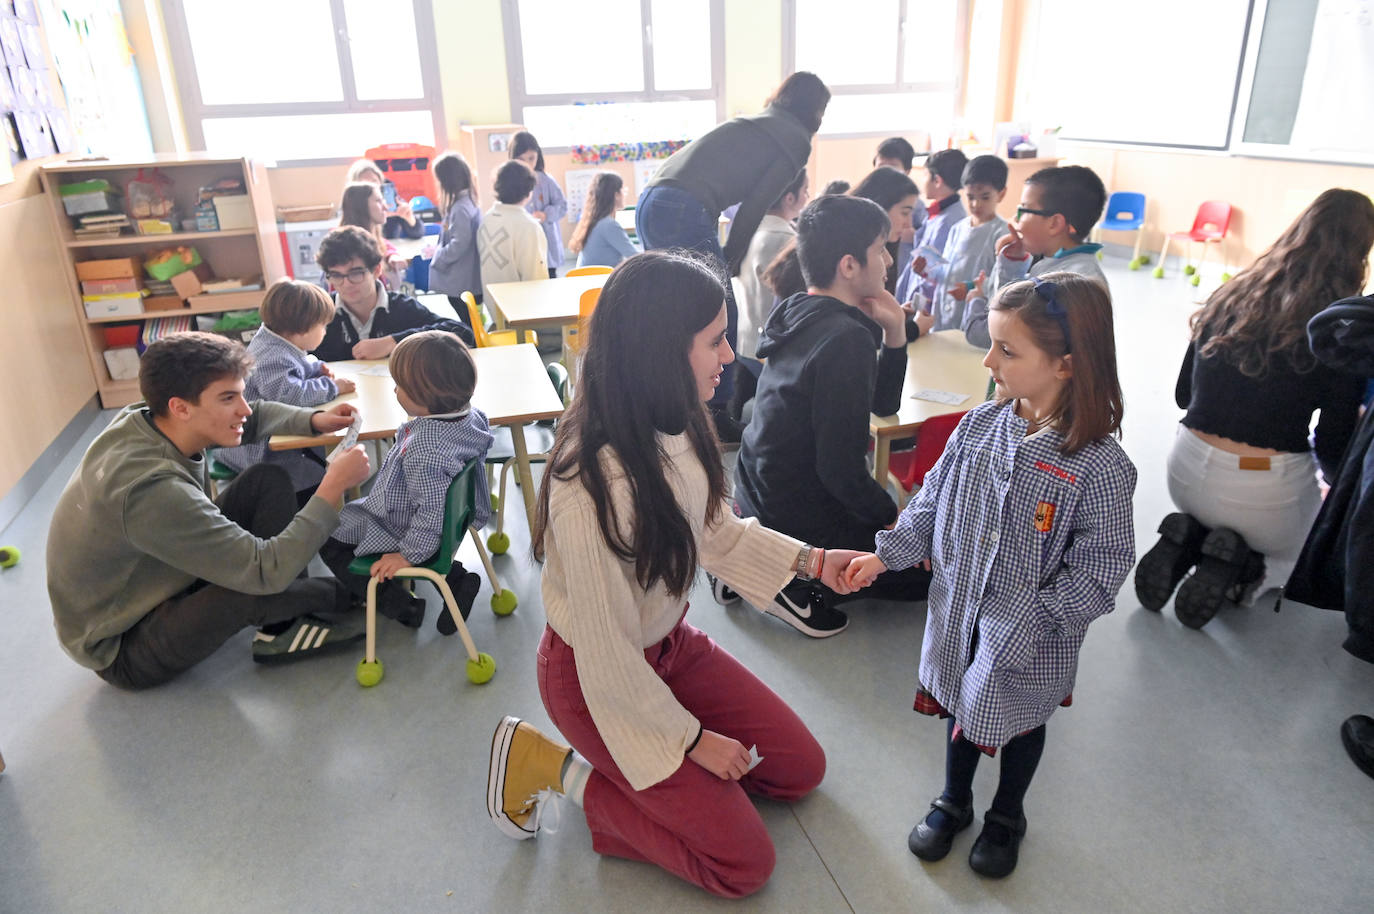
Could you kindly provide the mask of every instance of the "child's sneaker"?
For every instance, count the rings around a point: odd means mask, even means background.
[[[562,794],[562,769],[572,751],[570,747],[551,740],[531,725],[508,715],[498,724],[492,740],[487,791],[487,805],[490,818],[503,833],[518,840],[533,838],[539,830],[542,808],[553,794]]]
[[[255,662],[266,664],[284,663],[335,652],[366,637],[364,619],[355,615],[342,622],[328,622],[307,614],[296,619],[282,632],[273,635],[261,630],[255,634],[252,644],[252,657]]]
[[[468,619],[481,585],[481,577],[473,572],[466,572],[461,565],[455,563],[448,576],[448,582],[463,620]],[[446,636],[454,634],[457,630],[457,625],[446,603],[441,609],[436,622],[436,628],[440,634]]]
[[[1135,571],[1134,583],[1137,596],[1144,608],[1154,611],[1161,610],[1190,569],[1197,563],[1201,555],[1201,546],[1208,532],[1206,527],[1188,514],[1173,513],[1165,516],[1158,529],[1161,538],[1141,559]]]
[[[712,595],[716,602],[723,606],[729,606],[738,603],[741,599],[740,595],[714,575],[707,573],[707,578],[712,590]]]
[[[1247,572],[1253,574],[1253,565],[1250,558],[1252,552],[1242,536],[1234,530],[1219,527],[1208,533],[1201,547],[1202,555],[1193,574],[1179,587],[1175,602],[1175,614],[1186,627],[1200,629],[1215,616],[1236,586],[1241,583]],[[1262,578],[1263,564],[1261,560],[1259,573]]]
[[[826,638],[838,634],[847,627],[848,619],[845,613],[830,606],[823,591],[809,582],[795,580],[782,589],[763,611],[782,620],[804,634],[814,638]]]

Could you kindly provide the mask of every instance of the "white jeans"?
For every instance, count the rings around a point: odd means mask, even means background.
[[[1321,505],[1315,456],[1310,452],[1284,454],[1268,458],[1269,470],[1240,469],[1238,456],[1209,445],[1180,424],[1168,460],[1168,484],[1170,495],[1178,509],[1192,516],[1208,528],[1227,527],[1240,533],[1251,548],[1265,555],[1266,575],[1257,593],[1286,583]]]

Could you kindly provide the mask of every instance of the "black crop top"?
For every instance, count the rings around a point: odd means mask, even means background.
[[[1176,386],[1176,403],[1187,411],[1181,423],[1186,427],[1253,446],[1294,453],[1312,450],[1307,437],[1313,411],[1321,410],[1315,436],[1315,452],[1325,477],[1333,480],[1354,429],[1365,383],[1363,378],[1339,373],[1319,363],[1312,371],[1298,373],[1282,357],[1272,359],[1267,373],[1257,378],[1248,377],[1223,357],[1195,358],[1195,343],[1189,343]]]

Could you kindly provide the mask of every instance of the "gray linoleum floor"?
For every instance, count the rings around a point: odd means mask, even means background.
[[[515,546],[497,563],[522,602],[512,618],[485,612],[486,585],[470,626],[479,646],[498,659],[496,679],[481,688],[465,682],[459,642],[385,622],[379,641],[387,678],[368,692],[354,684],[352,654],[271,670],[250,663],[248,631],[176,683],[140,695],[118,692],[67,659],[55,641],[44,584],[46,524],[57,494],[106,413],[52,470],[43,489],[0,538],[23,549],[22,563],[0,573],[0,748],[10,768],[0,777],[0,912],[379,911],[383,912],[724,910],[785,912],[990,911],[1369,911],[1374,784],[1345,758],[1336,728],[1349,713],[1374,712],[1374,669],[1341,652],[1342,617],[1301,607],[1228,610],[1200,633],[1139,607],[1128,582],[1114,613],[1094,625],[1085,644],[1074,705],[1052,718],[1044,761],[1026,802],[1030,826],[1018,872],[1003,882],[982,881],[965,864],[975,829],[961,836],[946,861],[924,865],[908,853],[906,835],[942,782],[943,724],[910,711],[925,605],[856,604],[849,630],[831,641],[814,642],[749,609],[722,609],[699,583],[690,618],[740,657],[796,707],[828,751],[829,773],[817,793],[793,807],[761,803],[779,859],[771,882],[750,900],[722,902],[647,865],[596,857],[579,811],[567,804],[557,833],[519,844],[502,837],[485,819],[483,792],[490,734],[503,713],[547,723],[535,684],[533,649],[544,622],[519,499],[509,525]],[[1127,270],[1117,251],[1106,263],[1116,296],[1121,368],[1127,399],[1126,448],[1141,470],[1135,517],[1142,552],[1168,504],[1163,463],[1178,418],[1171,396],[1196,291],[1175,272],[1162,282]],[[980,815],[995,788],[996,765],[985,761],[974,786]]]

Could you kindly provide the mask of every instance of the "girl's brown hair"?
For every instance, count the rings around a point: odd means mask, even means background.
[[[1073,273],[1058,271],[1003,287],[991,305],[992,310],[1014,313],[1026,326],[1036,346],[1052,359],[1068,357],[1073,370],[1047,420],[1065,437],[1061,450],[1069,455],[1108,435],[1120,437],[1124,406],[1117,370],[1112,304],[1106,288],[1095,280]]]
[[[403,339],[391,353],[388,370],[396,384],[413,400],[421,405],[432,415],[455,412],[467,406],[471,399],[476,384],[476,367],[468,347],[459,337],[448,331],[430,330],[415,333]]]
[[[356,226],[374,235],[380,243],[383,239],[382,232],[382,225],[373,222],[369,207],[370,198],[374,193],[381,195],[380,186],[371,182],[359,181],[346,185],[342,197],[340,209],[341,215],[340,226]]]
[[[581,253],[591,229],[601,220],[615,212],[615,196],[623,187],[624,181],[619,175],[612,172],[600,172],[594,178],[588,192],[587,199],[578,223],[568,243],[569,250],[575,253]]]
[[[1374,204],[1368,196],[1353,190],[1329,189],[1321,194],[1251,266],[1213,292],[1204,306],[1191,318],[1192,338],[1197,344],[1200,357],[1222,356],[1246,376],[1259,377],[1268,372],[1272,358],[1284,358],[1298,373],[1312,370],[1317,364],[1307,342],[1306,327],[1309,320],[1332,302],[1360,293],[1366,279],[1369,253],[1374,243]]]
[[[283,278],[273,284],[265,295],[259,310],[263,325],[276,334],[299,334],[332,320],[336,310],[333,300],[323,289],[314,283]]]
[[[432,165],[432,172],[439,185],[441,198],[439,202],[441,211],[446,215],[463,192],[467,192],[474,203],[478,203],[478,190],[474,183],[470,166],[459,153],[450,151],[442,154],[435,159]]]

